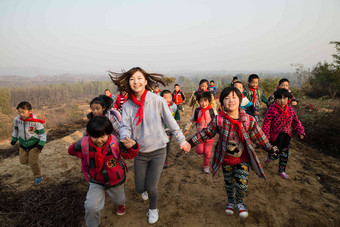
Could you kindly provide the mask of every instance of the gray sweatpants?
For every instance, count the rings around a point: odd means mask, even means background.
[[[158,194],[157,190],[157,186],[164,164],[166,156],[166,147],[159,149],[149,153],[142,153],[140,152],[134,160],[135,185],[136,190],[138,193],[142,193],[146,190],[148,192],[149,202],[149,209],[156,209],[157,207]]]
[[[95,183],[90,183],[89,190],[88,190],[85,203],[84,205],[85,207],[85,218],[86,226],[90,227],[94,227],[99,226],[100,222],[100,217],[102,208],[104,207],[105,201],[105,192],[107,193],[107,197],[108,195],[114,203],[116,205],[122,205],[126,203],[126,197],[124,191],[124,184],[120,185],[121,186],[109,188],[105,190],[105,187]]]

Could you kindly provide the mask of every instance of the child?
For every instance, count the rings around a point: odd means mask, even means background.
[[[284,78],[279,81],[279,86],[278,84],[277,90],[281,88],[286,88],[284,89],[288,90],[292,97],[290,101],[291,101],[291,105],[293,106],[297,106],[299,102],[294,96],[290,89],[289,88],[290,83],[288,79]],[[272,105],[275,101],[275,99],[274,94],[268,98],[268,106]]]
[[[289,99],[292,97],[288,90],[284,88],[282,88],[274,92],[275,103],[270,106],[267,111],[264,120],[262,129],[271,143],[279,148],[279,152],[278,154],[266,156],[265,161],[267,165],[271,160],[275,160],[280,158],[278,172],[282,178],[287,179],[288,177],[285,171],[288,160],[290,140],[292,136],[292,132],[291,128],[293,128],[302,140],[305,135],[304,129],[293,109],[289,104]]]
[[[261,105],[261,101],[267,104],[268,102],[268,101],[264,95],[262,90],[259,86],[258,88],[259,80],[259,76],[255,74],[251,74],[248,79],[249,86],[244,89],[244,95],[252,102],[255,107],[256,111],[260,112],[259,111]],[[259,115],[256,115],[255,117],[258,123],[260,120],[260,119]]]
[[[87,193],[85,204],[85,216],[86,226],[98,226],[100,223],[100,211],[104,206],[106,193],[110,197],[113,202],[118,205],[117,210],[117,215],[124,215],[126,211],[126,197],[124,191],[124,183],[126,179],[126,174],[127,168],[123,159],[131,159],[137,156],[139,150],[139,146],[137,142],[128,138],[119,141],[112,133],[113,129],[112,125],[108,118],[104,116],[97,116],[92,118],[91,118],[87,125],[87,131],[89,136],[83,138],[69,147],[68,152],[70,155],[78,157],[82,160],[82,170],[84,173],[85,177],[89,182],[89,189]],[[124,148],[129,146],[129,149]]]
[[[209,89],[208,89],[213,95],[215,97],[217,89],[216,88],[214,84],[214,80],[211,80],[210,83]]]
[[[106,89],[105,91],[105,95],[110,98],[112,99],[112,105],[115,101],[115,96],[113,95],[109,89]],[[110,109],[112,106],[111,104]]]
[[[19,159],[21,164],[25,164],[29,163],[34,176],[34,182],[39,183],[42,181],[43,177],[42,177],[38,159],[41,152],[46,142],[47,136],[43,125],[45,121],[36,118],[36,117],[32,112],[32,105],[28,102],[22,102],[18,104],[17,109],[19,115],[14,119],[14,130],[12,136],[11,145],[15,145],[15,143],[19,140],[20,145],[19,152]]]
[[[182,104],[186,102],[185,101],[186,98],[183,92],[181,91],[180,90],[180,86],[179,84],[175,84],[174,86],[174,90],[172,94],[172,99],[174,103],[178,106],[178,109],[182,111],[183,112],[184,112],[184,108],[183,108]]]
[[[188,104],[189,104],[190,107],[192,107],[192,114],[194,109],[199,107],[199,106],[195,92],[195,91],[193,92]],[[208,91],[209,84],[208,80],[204,79],[202,79],[199,83],[199,87],[198,91],[202,91],[204,92]],[[211,94],[212,97],[210,105],[214,110],[216,115],[217,112],[216,111],[217,106],[213,95]]]
[[[128,97],[128,95],[126,91],[121,91],[120,94],[117,95],[117,98],[115,104],[114,103],[114,108],[118,110],[121,114],[123,104],[125,103]]]
[[[121,118],[121,114],[116,110],[115,109],[111,109],[112,104],[112,100],[108,97],[103,95],[98,96],[100,97],[95,97],[90,103],[90,107],[92,111],[87,115],[87,118],[90,119],[95,116],[104,116],[104,115],[111,121],[113,128],[113,133],[115,137],[119,138],[119,134]],[[85,129],[84,136],[87,136],[87,133]]]
[[[164,98],[170,110],[172,115],[177,122],[181,121],[180,120],[180,114],[178,108],[178,107],[172,100],[172,95],[170,91],[168,90],[163,90],[160,95]],[[166,154],[166,159],[164,164],[164,168],[168,168],[168,157],[170,150],[170,144],[172,139],[172,135],[167,126],[165,124],[165,130],[169,139],[169,142],[167,143]]]
[[[138,155],[134,160],[135,187],[137,192],[142,194],[143,199],[149,199],[149,211],[147,215],[149,224],[153,224],[157,222],[159,218],[157,206],[158,197],[157,186],[165,162],[166,154],[166,145],[169,141],[164,129],[165,123],[181,148],[187,150],[190,146],[185,140],[185,138],[171,113],[167,104],[163,98],[148,91],[153,87],[156,82],[165,85],[162,79],[164,75],[153,73],[148,73],[139,67],[135,67],[126,72],[120,74],[116,73],[110,73],[116,76],[111,76],[111,80],[115,83],[119,90],[125,90],[129,93],[129,98],[123,107],[122,115],[122,119],[120,131],[121,138],[127,137],[137,140],[140,146],[140,151]]]
[[[244,87],[242,82],[238,81],[236,81],[233,86],[234,87],[236,87],[241,92],[242,96],[242,101],[240,105],[240,109],[241,108],[247,111],[245,112],[247,113],[253,116],[258,115],[260,115],[259,114],[258,110],[257,112],[252,102],[250,102],[248,98],[243,95]],[[249,113],[248,112],[249,109]]]
[[[237,82],[238,81],[238,77],[234,76],[236,77],[233,77],[232,82],[230,84],[231,87],[233,87],[236,81]]]
[[[240,104],[242,99],[242,95],[238,89],[233,87],[227,87],[221,92],[220,101],[222,109],[219,113],[208,125],[208,126],[194,136],[189,141],[191,147],[198,145],[203,142],[212,138],[218,133],[219,139],[215,149],[212,165],[213,177],[221,166],[223,171],[226,191],[228,198],[228,203],[225,212],[229,215],[234,215],[235,203],[238,209],[240,218],[246,218],[248,214],[244,201],[248,186],[249,164],[258,176],[265,178],[263,169],[257,157],[251,141],[260,146],[268,152],[275,153],[273,148],[253,117],[245,113],[244,109],[240,109]],[[185,151],[187,153],[190,149]]]
[[[159,87],[159,85],[155,85],[154,93],[158,95],[160,95],[161,91]]]
[[[197,123],[196,124],[196,128],[197,132],[199,132],[205,128],[206,128],[209,123],[214,119],[215,115],[213,110],[210,105],[211,99],[211,93],[209,92],[203,92],[203,94],[198,96],[197,94],[197,97],[200,107],[195,109],[194,113],[192,115],[186,125],[184,135],[187,135],[193,122]],[[203,153],[203,172],[206,173],[210,173],[209,167],[210,165],[211,150],[214,142],[216,138],[212,138],[212,139],[207,140],[203,143],[199,144],[196,148],[196,152],[200,157]]]

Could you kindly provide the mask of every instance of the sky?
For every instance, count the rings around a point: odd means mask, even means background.
[[[189,70],[198,71],[216,71],[220,70],[239,71],[293,71],[291,64],[302,64],[306,67],[312,67],[320,61],[332,61],[331,55],[335,53],[334,45],[330,45],[329,41],[340,41],[340,0],[232,0],[173,0],[169,1],[155,0],[96,0],[69,1],[65,0],[50,1],[44,0],[0,0],[0,76],[9,70],[32,67],[46,69],[51,72],[84,73],[104,73],[108,70],[116,71],[127,70],[132,67],[139,66],[150,72],[181,71]]]

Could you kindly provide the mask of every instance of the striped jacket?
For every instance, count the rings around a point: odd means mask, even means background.
[[[227,144],[232,127],[232,124],[225,118],[223,118],[222,125],[218,125],[218,116],[214,116],[216,117],[210,122],[206,128],[199,132],[188,141],[193,147],[207,140],[213,138],[217,134],[219,134],[219,139],[215,149],[212,165],[212,172],[214,176],[222,164],[223,164],[226,153],[227,148]],[[240,120],[242,128],[242,133],[245,140],[246,144],[247,151],[250,157],[250,166],[258,176],[265,178],[265,174],[261,164],[258,159],[254,148],[251,142],[252,141],[261,147],[268,152],[272,150],[272,146],[261,129],[257,124],[256,120],[251,116],[247,114],[243,109],[240,109]],[[249,121],[249,127],[247,130],[247,117]]]

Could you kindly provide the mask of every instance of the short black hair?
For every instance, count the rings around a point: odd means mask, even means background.
[[[179,86],[180,88],[180,85],[179,84],[175,84],[174,87]]]
[[[281,88],[277,90],[274,92],[274,95],[275,99],[279,98],[286,97],[290,99],[292,98],[292,94],[287,90],[285,88]]]
[[[96,116],[92,118],[91,118],[88,123],[86,127],[87,133],[92,137],[97,138],[105,135],[109,135],[112,134],[113,130],[113,128],[112,124],[109,119],[105,116]]]
[[[212,82],[215,83],[214,80],[211,80],[210,83]]]
[[[161,90],[160,96],[163,97],[164,97],[165,94],[169,94],[172,95],[171,91],[169,90],[163,90],[162,92]]]
[[[100,104],[104,110],[104,114],[110,109],[113,103],[112,99],[109,97],[105,95],[100,95],[99,97],[95,97],[95,98],[91,100],[90,105],[91,106],[93,104]]]
[[[207,92],[202,92],[201,95],[198,96],[196,100],[199,102],[201,99],[205,99],[209,101],[210,104],[212,97],[211,99],[211,94],[208,90]]]
[[[20,108],[26,110],[32,110],[32,107],[30,103],[26,101],[22,101],[24,102],[21,102],[18,104],[16,109],[18,110]]]
[[[111,93],[110,89],[105,89],[105,93],[106,91],[110,91]]]
[[[234,81],[235,79],[238,80],[238,78],[239,77],[235,76],[233,78]]]
[[[243,87],[244,89],[244,86],[242,82],[241,81],[237,81],[235,82],[234,82],[233,86],[236,86],[234,85],[238,83],[241,84]]]
[[[159,89],[159,85],[157,84],[156,83],[155,88],[158,87]]]
[[[194,94],[195,99],[196,97],[196,101],[198,101],[201,97],[202,96],[203,96],[204,91],[195,91]]]
[[[280,85],[284,82],[286,82],[290,83],[288,79],[284,78],[279,81],[279,85]]]
[[[249,84],[251,81],[255,79],[259,79],[259,76],[256,74],[251,74],[248,78],[248,80]]]
[[[236,93],[237,97],[238,95],[239,101],[239,105],[241,105],[242,99],[242,93],[239,91],[240,90],[234,87],[226,87],[221,93],[220,98],[220,102],[223,107],[223,101],[225,97],[226,97],[232,92]]]
[[[202,83],[206,83],[209,87],[209,81],[206,79],[202,79],[201,81],[200,79],[199,85],[204,84]]]

